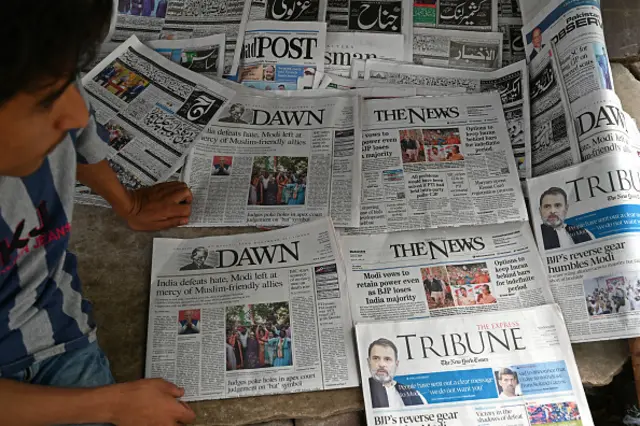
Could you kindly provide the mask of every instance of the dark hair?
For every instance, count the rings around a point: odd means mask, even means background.
[[[542,206],[542,202],[544,197],[548,195],[562,195],[564,199],[565,205],[568,204],[567,194],[566,193],[563,189],[556,187],[551,187],[544,191],[540,197],[540,206]]]
[[[24,0],[4,0],[2,4],[2,19],[0,19],[0,39],[10,41],[11,54],[4,57],[0,62],[0,105],[20,92],[31,92],[44,89],[54,82],[66,77],[70,79],[93,60],[96,50],[108,33],[113,5],[113,0],[83,0],[35,1],[25,4]],[[27,13],[28,17],[21,19]]]
[[[391,348],[393,349],[395,358],[397,361],[398,357],[398,353],[397,348],[393,342],[385,338],[379,338],[370,344],[368,350],[368,355],[370,358],[372,349],[375,346],[379,346]]]
[[[517,373],[512,370],[508,368],[503,368],[498,371],[498,380],[501,380],[503,375],[510,375],[514,377],[517,382],[518,378]]]
[[[286,337],[286,331],[284,329],[280,329],[279,336],[282,338]]]
[[[205,257],[208,257],[208,250],[204,247],[196,247],[196,248],[192,250],[191,257],[193,257],[199,252],[203,252],[205,255]]]
[[[484,284],[483,287],[484,288],[486,289],[488,293],[491,293],[490,286],[488,284]]]

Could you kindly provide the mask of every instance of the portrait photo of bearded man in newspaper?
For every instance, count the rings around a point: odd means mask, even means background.
[[[562,188],[552,187],[543,192],[540,198],[540,203],[539,212],[542,220],[541,231],[545,250],[571,247],[578,244],[596,239],[591,232],[582,227],[569,225],[565,222],[569,206],[566,192]]]
[[[421,394],[410,386],[404,385],[394,380],[397,368],[399,364],[397,348],[393,342],[384,338],[379,338],[370,344],[368,350],[368,362],[371,375],[369,382],[372,404],[372,408],[393,408],[398,409],[406,406],[427,405],[427,402]]]

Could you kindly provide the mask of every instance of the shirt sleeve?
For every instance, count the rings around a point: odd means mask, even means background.
[[[104,160],[108,155],[108,131],[100,124],[96,121],[95,112],[90,104],[89,97],[83,87],[79,77],[76,82],[78,89],[81,94],[90,113],[89,122],[85,128],[75,130],[70,132],[75,145],[77,163],[82,164],[93,164]]]

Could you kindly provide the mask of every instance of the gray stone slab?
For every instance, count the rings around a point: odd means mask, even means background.
[[[358,411],[349,413],[341,414],[324,418],[295,419],[295,426],[366,426],[366,420],[364,411]]]
[[[584,386],[604,386],[609,384],[617,374],[621,372],[623,367],[629,356],[629,349],[627,339],[617,340],[594,342],[575,344],[572,345],[582,382]]]
[[[623,109],[635,119],[638,124],[640,124],[640,82],[635,78],[640,76],[640,63],[629,64],[630,69],[634,71],[635,75],[622,64],[614,63],[611,66],[615,91],[622,103]]]

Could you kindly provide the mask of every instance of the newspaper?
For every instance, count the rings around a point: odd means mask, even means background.
[[[365,68],[365,79],[375,79],[376,81],[393,84],[407,84],[438,88],[446,87],[463,87],[470,92],[483,92],[496,90],[500,93],[510,140],[520,179],[524,179],[529,176],[529,168],[525,162],[528,157],[527,150],[531,145],[529,89],[528,78],[528,69],[524,60],[493,72],[483,72],[443,69],[412,64],[403,64],[379,60],[367,60]]]
[[[411,52],[413,36],[413,24],[411,3],[403,0],[330,0],[328,4],[326,18],[328,31],[351,31],[380,34],[402,34],[404,38],[406,55]]]
[[[497,31],[498,7],[498,2],[503,0],[478,0],[474,1],[464,0],[413,0],[413,23],[415,27],[427,27],[449,29],[455,29],[471,31]]]
[[[234,52],[244,11],[245,0],[168,0],[167,15],[160,35],[160,39],[185,39],[203,37],[215,34],[226,34],[225,44],[224,75],[235,75],[237,70],[233,69]]]
[[[356,323],[362,321],[401,320],[435,316],[448,316],[527,307],[553,303],[543,266],[528,222],[440,230],[408,231],[368,236],[342,236],[341,245],[346,265],[352,316]]]
[[[413,62],[417,64],[437,66],[453,69],[464,69],[482,71],[491,71],[502,67],[502,50],[503,34],[498,32],[476,32],[453,30],[446,30],[427,28],[415,28],[414,32],[413,49]]]
[[[145,377],[162,377],[184,388],[186,401],[217,399],[354,387],[359,383],[343,264],[340,259],[331,221],[326,218],[310,223],[270,232],[186,240],[154,238]]]
[[[404,43],[404,36],[401,34],[378,34],[359,32],[328,32],[327,37],[324,71],[338,75],[348,77],[350,73],[352,59],[365,59],[376,58],[403,61],[411,61],[411,51],[405,52]]]
[[[137,36],[141,40],[153,40],[159,38],[165,19],[169,0],[114,0],[114,6],[117,6],[117,17],[115,25],[115,30],[112,35],[111,40],[115,42],[123,42],[133,35]]]
[[[83,77],[83,84],[95,112],[96,120],[109,134],[109,162],[123,184],[131,190],[166,180],[182,165],[187,154],[208,123],[235,94],[233,90],[171,62],[160,54],[143,45],[136,37],[132,36]],[[78,197],[77,201],[91,203],[96,199],[90,194],[86,197]]]
[[[326,24],[314,22],[249,21],[247,24],[242,47],[242,55],[237,55],[233,65],[238,68],[238,81],[249,87],[262,90],[297,90],[297,78],[315,74],[315,70],[324,71],[324,56],[326,41]]]
[[[352,233],[375,233],[435,227],[489,224],[527,220],[527,215],[510,146],[499,95],[494,93],[445,96],[367,100],[362,103],[362,203],[359,229],[346,231]]]
[[[516,425],[520,426],[553,424],[590,426],[594,425],[562,316],[556,304],[512,311],[484,313],[452,320],[448,317],[396,322],[355,324],[367,425],[435,426]]]
[[[224,33],[201,38],[173,40],[156,40],[147,42],[147,46],[155,50],[172,61],[178,63],[186,68],[210,78],[214,77],[222,77],[223,73],[224,63],[225,37]]]
[[[530,206],[533,218],[532,222],[554,297],[562,309],[572,341],[577,342],[636,337],[640,334],[640,261],[637,255],[640,245],[640,174],[640,158],[615,152],[572,167],[529,180]]]
[[[194,195],[190,226],[280,226],[303,222],[323,216],[331,216],[337,226],[359,226],[361,159],[360,126],[357,95],[349,92],[337,92],[323,97],[315,96],[258,97],[239,93],[218,118],[212,122],[196,145],[187,162],[184,177]]]
[[[499,18],[498,30],[503,34],[503,42],[502,65],[503,67],[522,60],[526,58],[523,39],[521,30],[523,25],[521,18]]]

